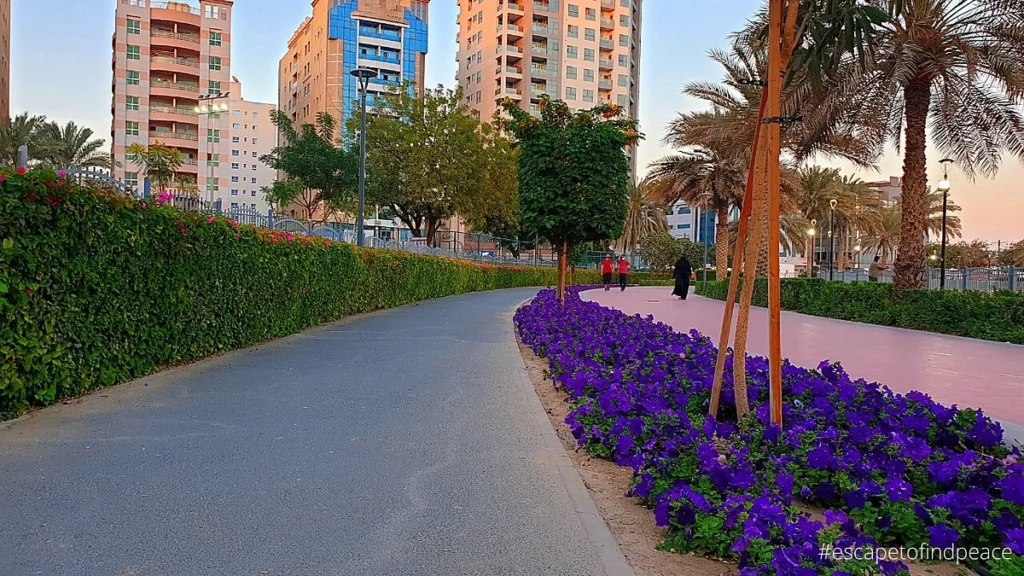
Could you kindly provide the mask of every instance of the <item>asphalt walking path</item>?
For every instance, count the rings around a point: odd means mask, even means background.
[[[0,427],[0,575],[92,576],[393,575],[627,575],[632,574],[561,446],[531,386],[513,336],[511,313],[535,291],[519,290],[464,295],[349,319],[292,337],[165,372],[85,397],[81,402],[51,407]]]
[[[900,393],[916,390],[927,393],[940,403],[980,409],[1001,422],[1010,440],[1024,443],[1024,346],[957,337],[911,330],[843,321],[783,311],[782,316],[782,354],[798,366],[815,367],[823,360],[839,361],[851,376],[881,383]],[[725,303],[692,295],[685,302],[671,295],[672,287],[634,287],[623,292],[595,290],[582,293],[583,297],[630,314],[653,315],[655,319],[684,332],[694,329],[718,342]],[[754,307],[752,311],[747,353],[766,356],[768,350],[767,309]]]

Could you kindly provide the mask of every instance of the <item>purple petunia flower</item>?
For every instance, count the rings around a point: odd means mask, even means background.
[[[932,547],[937,548],[950,548],[959,541],[959,533],[954,529],[945,525],[936,525],[927,527],[929,535],[929,542]]]
[[[895,501],[908,501],[913,493],[913,487],[907,482],[901,479],[893,479],[886,483],[885,488],[887,494],[890,500]]]
[[[1024,555],[1024,529],[1011,529],[1004,532],[1005,538],[1004,545],[1010,549],[1015,554],[1020,555]]]

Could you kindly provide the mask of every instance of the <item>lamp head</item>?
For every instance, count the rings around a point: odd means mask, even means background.
[[[814,228],[812,228],[807,231],[808,236],[812,237],[813,238],[816,234],[816,232]]]
[[[831,199],[829,202],[830,207],[831,209],[835,209],[837,205],[837,199]]]
[[[942,191],[946,191],[950,190],[951,186],[951,184],[949,180],[945,179],[938,181],[938,189]]]

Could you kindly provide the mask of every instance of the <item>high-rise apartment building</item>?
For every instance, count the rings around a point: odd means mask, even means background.
[[[339,134],[343,133],[345,124],[357,110],[358,82],[350,73],[357,67],[370,68],[378,72],[378,77],[370,79],[368,105],[372,106],[373,95],[407,82],[414,82],[418,90],[422,89],[427,42],[428,0],[312,0],[313,14],[302,23],[289,40],[288,51],[279,62],[279,108],[288,115],[296,125],[313,124],[319,112],[328,112],[338,121]]]
[[[459,0],[458,70],[457,78],[468,104],[479,111],[482,120],[490,121],[503,98],[510,97],[528,111],[538,113],[539,96],[546,93],[553,99],[562,99],[574,110],[591,108],[605,102],[622,105],[629,117],[638,118],[638,103],[642,0]],[[635,173],[635,155],[630,151],[630,161]]]
[[[230,139],[230,152],[226,159],[219,162],[219,174],[228,178],[226,189],[221,189],[218,196],[222,201],[222,208],[226,210],[249,209],[265,215],[270,207],[261,189],[272,184],[276,178],[276,171],[260,161],[261,157],[272,152],[277,143],[277,130],[271,118],[276,105],[249,101],[242,98],[242,87],[238,79],[233,77],[228,102],[228,110],[222,113],[230,125],[227,129]]]
[[[157,141],[182,151],[184,162],[175,176],[175,189],[198,188],[201,198],[215,201],[228,186],[229,178],[222,168],[231,149],[229,116],[225,113],[197,114],[200,95],[228,93],[231,85],[230,63],[232,0],[199,0],[198,7],[186,3],[150,0],[117,0],[115,31],[113,39],[112,136],[115,176],[130,184],[138,185],[144,172],[138,161],[126,157],[126,149],[135,142],[147,146]]]
[[[8,118],[10,114],[10,48],[11,26],[11,0],[0,0],[0,118]]]

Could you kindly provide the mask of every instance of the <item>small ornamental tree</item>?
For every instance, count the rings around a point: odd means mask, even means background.
[[[549,242],[558,249],[558,298],[564,303],[567,270],[573,247],[584,242],[606,242],[621,236],[628,209],[627,187],[631,173],[624,148],[640,140],[636,119],[624,118],[622,106],[606,104],[587,110],[572,113],[564,102],[541,96],[539,119],[522,110],[512,99],[502,100],[502,109],[506,115],[497,117],[496,123],[515,137],[519,147],[519,198],[523,228],[533,231],[541,239]]]

